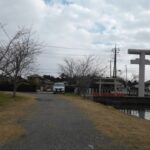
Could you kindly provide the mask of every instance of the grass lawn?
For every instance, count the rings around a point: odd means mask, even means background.
[[[78,107],[80,107],[83,111],[87,117],[94,125],[100,133],[104,133],[103,134],[108,136],[116,141],[120,142],[127,146],[128,149],[135,150],[150,150],[150,121],[131,116],[129,116],[121,112],[110,106],[107,106],[87,100],[77,96],[69,95],[64,95],[62,97],[71,102]]]
[[[13,98],[11,93],[1,92],[0,93],[0,106],[1,108],[8,105],[10,103],[14,102],[15,101],[19,101],[24,99],[26,97],[19,95],[16,96],[18,97]]]
[[[4,92],[0,92],[0,147],[6,142],[14,138],[17,138],[24,135],[25,133],[25,129],[18,123],[18,119],[24,117],[26,110],[30,106],[35,103],[35,98],[26,94],[17,94],[17,96],[16,98],[12,98],[12,93]]]

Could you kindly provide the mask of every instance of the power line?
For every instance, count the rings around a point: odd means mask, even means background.
[[[96,51],[100,48],[95,49],[83,48],[77,48],[73,47],[59,46],[52,45],[48,45],[43,47],[48,47],[60,49],[68,49],[81,50],[89,50]],[[107,49],[107,51],[108,51],[108,50]]]
[[[90,56],[88,55],[95,56],[102,56],[104,54],[92,54],[94,53],[88,54],[81,54],[67,53],[54,53],[48,52],[44,52],[42,53],[41,54],[41,55],[45,55],[58,56],[64,55],[73,56]]]
[[[4,26],[0,21],[0,26],[2,30],[9,40],[11,39],[4,27]]]
[[[61,55],[70,56],[87,56],[92,55],[93,56],[97,56],[99,54],[96,55],[95,53],[94,55],[92,54],[87,55],[89,54],[68,54],[64,53],[63,55],[63,53],[57,54],[59,53],[56,54],[44,53],[40,55],[44,55],[48,56],[46,55],[55,56],[63,56]]]
[[[85,48],[75,48],[71,47],[59,46],[50,45],[46,46],[43,47],[49,47],[56,48],[60,49],[58,48],[65,49],[74,49],[85,50]]]

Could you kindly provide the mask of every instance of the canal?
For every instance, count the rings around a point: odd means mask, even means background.
[[[126,114],[138,117],[143,119],[150,120],[150,106],[135,106],[131,105],[133,106],[127,105],[123,106],[113,106],[116,108],[120,111]]]
[[[101,103],[105,105],[109,105],[114,107],[122,112],[126,113],[126,114],[138,117],[143,119],[150,120],[150,97],[136,97],[132,96],[122,97],[121,96],[119,97],[111,96],[113,97],[107,96],[108,97],[104,96],[93,96],[92,99],[93,100],[98,103]]]

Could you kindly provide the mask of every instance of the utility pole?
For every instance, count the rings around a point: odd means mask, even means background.
[[[127,72],[128,74],[127,66],[126,64],[125,66],[126,78],[126,83],[128,79]]]
[[[115,48],[112,50],[114,54],[114,63],[113,74],[113,78],[116,78],[117,76],[117,55],[119,52],[119,50],[116,46],[115,44]]]
[[[112,63],[111,65],[112,61],[110,59],[110,78],[112,75]]]

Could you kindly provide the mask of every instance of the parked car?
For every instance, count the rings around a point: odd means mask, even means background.
[[[62,82],[56,82],[55,84],[54,82],[53,88],[53,92],[54,94],[59,93],[65,93],[65,84]]]

